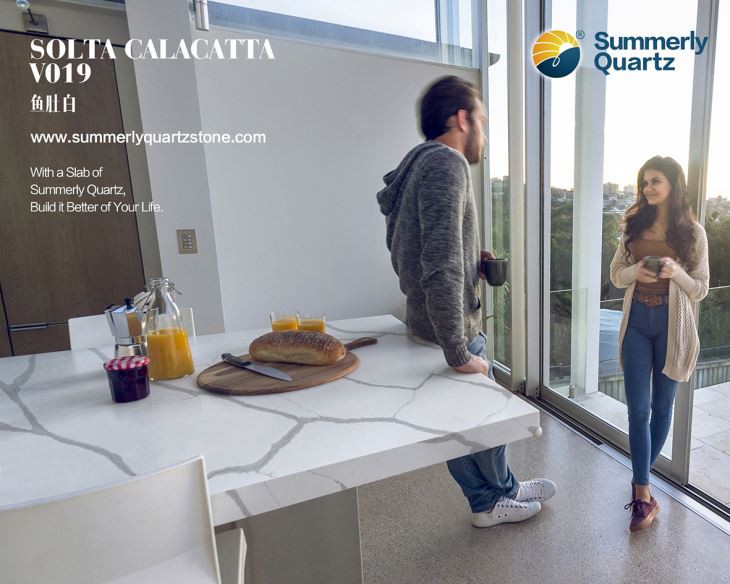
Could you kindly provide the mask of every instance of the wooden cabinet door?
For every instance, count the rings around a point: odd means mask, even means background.
[[[114,134],[124,134],[113,60],[41,60],[34,63],[77,64],[87,62],[91,68],[91,77],[86,83],[36,83],[29,66],[31,40],[40,37],[45,44],[50,38],[2,31],[0,35],[0,136],[0,234],[2,245],[0,256],[0,278],[9,328],[35,323],[61,324],[74,317],[101,313],[108,304],[121,303],[124,297],[132,296],[144,287],[144,278],[135,212],[31,212],[30,203],[68,202],[93,204],[121,202],[134,205],[125,144],[80,143],[76,144],[32,143],[30,132]],[[120,187],[126,195],[41,196],[30,194],[33,183],[39,187],[89,185]],[[45,102],[49,96],[57,96],[60,110],[66,95],[75,98],[75,112],[44,113],[31,111],[34,94]],[[32,177],[30,168],[46,168],[65,172],[67,168],[103,169],[101,177]]]
[[[0,357],[5,357],[13,355],[10,339],[10,336],[4,310],[2,299],[2,292],[0,288]]]
[[[38,328],[22,328],[11,331],[13,350],[13,355],[26,355],[45,352],[49,352],[67,350],[70,348],[68,325],[64,324],[50,325]]]

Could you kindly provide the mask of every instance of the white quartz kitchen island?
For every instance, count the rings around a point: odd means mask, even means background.
[[[219,525],[335,493],[475,451],[539,435],[539,410],[480,375],[460,375],[447,368],[440,348],[413,341],[401,322],[389,315],[332,322],[327,331],[344,341],[363,336],[377,336],[378,344],[356,349],[361,367],[345,378],[324,385],[290,393],[248,397],[221,396],[197,388],[194,376],[220,359],[221,353],[243,354],[262,330],[197,337],[191,341],[196,370],[195,375],[173,381],[152,383],[150,397],[135,403],[113,404],[101,362],[110,357],[111,348],[66,352],[0,359],[0,505],[63,494],[145,473],[202,454],[206,462],[215,524]]]

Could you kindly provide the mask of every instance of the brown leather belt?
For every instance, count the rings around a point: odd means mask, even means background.
[[[654,307],[669,303],[669,295],[651,295],[643,294],[635,290],[634,295],[634,299],[644,304],[648,307]]]

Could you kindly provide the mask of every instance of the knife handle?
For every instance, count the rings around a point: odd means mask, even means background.
[[[377,338],[371,337],[362,337],[357,339],[356,339],[345,344],[344,343],[344,347],[348,350],[352,350],[352,349],[377,343]]]
[[[242,367],[249,365],[252,361],[244,361],[240,358],[236,357],[229,353],[227,353],[220,355],[223,361],[235,366]]]

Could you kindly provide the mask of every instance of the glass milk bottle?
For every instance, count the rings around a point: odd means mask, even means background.
[[[149,377],[153,380],[161,380],[178,378],[192,373],[194,369],[192,358],[187,336],[183,326],[179,310],[173,299],[171,292],[174,288],[174,284],[165,278],[154,278],[150,280],[150,296],[147,304],[148,308],[145,317],[145,328],[147,347],[147,354],[149,358]]]

